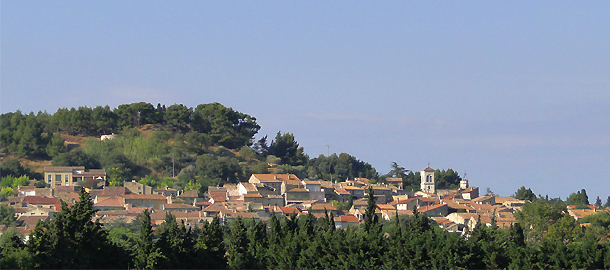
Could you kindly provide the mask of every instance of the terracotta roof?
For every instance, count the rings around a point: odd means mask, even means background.
[[[157,220],[164,220],[166,216],[166,213],[170,213],[166,211],[156,211],[158,212],[151,213],[150,216],[152,221]]]
[[[73,170],[85,170],[85,167],[83,166],[46,166],[48,167],[44,167],[44,172],[68,172],[72,173]]]
[[[51,205],[58,204],[59,202],[59,198],[55,197],[53,198],[37,196],[26,196],[22,201],[22,203],[35,204],[47,204]]]
[[[207,201],[203,201],[201,202],[196,202],[195,206],[196,204],[196,206],[205,207],[212,205],[212,203]]]
[[[395,201],[393,201],[397,204],[403,204],[413,201],[417,200],[419,198],[408,198],[410,199],[406,199]]]
[[[144,212],[144,210],[148,209],[150,213],[151,208],[150,210],[148,207],[137,207],[129,206],[128,209],[129,212],[132,213],[136,213],[138,214]]]
[[[340,195],[350,195],[351,193],[347,191],[342,187],[337,187],[336,189],[335,187],[335,192]]]
[[[326,203],[320,203],[318,204],[314,204],[308,209],[313,210],[323,210],[325,209],[329,211],[334,211],[337,209],[332,204]]]
[[[395,207],[390,204],[377,204],[377,208],[381,209],[382,210],[392,210],[396,209]]]
[[[251,178],[252,177],[254,177],[257,179],[261,182],[278,182],[288,180],[299,180],[299,179],[296,175],[292,174],[252,174]]]
[[[126,193],[126,188],[124,187],[115,187],[105,186],[103,190],[102,191],[102,196],[124,196]]]
[[[110,196],[106,197],[98,196],[97,199],[97,203],[95,203],[95,206],[100,207],[124,207],[125,205],[125,201],[123,197],[117,196]]]
[[[380,190],[391,191],[391,188],[387,187],[379,186],[372,186],[372,187],[374,191],[376,190]]]
[[[482,196],[471,200],[471,201],[476,202],[480,202],[488,200],[492,198],[492,196]]]
[[[310,185],[321,185],[320,181],[303,181],[305,184]]]
[[[20,191],[32,191],[36,189],[36,187],[34,186],[19,186],[18,189]]]
[[[282,212],[286,214],[297,213],[297,214],[301,212],[296,208],[294,207],[278,207]]]
[[[158,194],[126,194],[125,197],[125,199],[143,199],[162,200],[167,200],[165,196]]]
[[[253,193],[249,193],[247,194],[243,194],[243,197],[246,198],[246,197],[249,198],[260,198],[264,197],[260,194],[256,193],[252,194]]]
[[[254,184],[246,182],[240,182],[240,185],[248,192],[257,192],[258,190]]]
[[[360,221],[356,216],[352,215],[343,215],[335,218],[336,221],[346,222],[353,223],[359,223]]]
[[[226,191],[222,192],[210,192],[209,195],[211,197],[226,197],[227,195]]]
[[[474,190],[478,190],[478,187],[470,187],[461,192],[464,193],[468,193],[474,191]]]
[[[248,219],[251,218],[258,219],[259,217],[257,213],[255,212],[228,212],[224,213],[226,216],[234,218],[240,217],[244,219]]]
[[[428,167],[423,169],[422,170],[422,171],[429,172],[433,172],[436,170],[430,167]]]
[[[198,207],[192,206],[193,205],[183,204],[164,204],[164,209],[198,209]]]
[[[438,205],[427,206],[423,206],[419,208],[418,207],[418,211],[421,213],[424,213],[432,210],[447,206],[447,204],[436,204]]]
[[[161,188],[159,188],[152,190],[155,191],[171,191],[173,192],[178,191],[176,189],[165,187]]]
[[[189,212],[173,212],[172,214],[178,219],[198,219],[204,216],[201,211],[191,211]]]
[[[214,203],[204,209],[204,211],[209,212],[219,212],[219,211],[224,209],[228,209],[226,205],[227,204],[221,203]]]
[[[21,216],[16,220],[23,221],[25,225],[29,228],[33,228],[35,227],[39,220],[44,221],[45,221],[50,217],[48,216]]]

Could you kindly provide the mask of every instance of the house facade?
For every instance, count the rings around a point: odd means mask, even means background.
[[[60,167],[56,166],[49,166],[44,168],[44,180],[48,188],[53,188],[59,186],[73,186],[77,184],[77,182],[84,182],[90,180],[96,181],[98,185],[104,186],[106,181],[106,173],[104,169],[87,169],[83,166],[64,166]]]

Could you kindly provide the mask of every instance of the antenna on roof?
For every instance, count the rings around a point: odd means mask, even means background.
[[[428,167],[430,167],[430,162],[428,162]]]

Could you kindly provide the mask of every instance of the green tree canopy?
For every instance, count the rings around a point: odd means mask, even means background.
[[[581,189],[583,190],[570,194],[570,195],[566,200],[566,204],[569,205],[573,205],[580,206],[589,205],[588,195],[587,194],[585,189]]]
[[[233,149],[238,149],[242,146],[249,145],[254,135],[259,131],[260,127],[256,122],[256,118],[251,116],[226,107],[219,103],[212,103],[208,104],[201,104],[196,107],[193,113],[193,119],[191,125],[192,129],[201,133],[205,133],[209,135],[213,143],[221,145]]]
[[[299,146],[294,137],[293,133],[285,133],[277,132],[275,139],[271,143],[269,147],[268,153],[277,157],[281,159],[282,164],[292,165],[291,166],[305,165],[308,159],[307,155],[304,152],[304,148]]]
[[[532,190],[523,186],[517,190],[513,196],[513,197],[517,199],[524,200],[534,201],[536,198],[536,196]]]

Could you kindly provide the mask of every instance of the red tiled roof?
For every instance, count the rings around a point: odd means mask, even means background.
[[[296,208],[294,207],[278,207],[282,212],[286,214],[297,213],[297,214],[301,212]]]
[[[125,197],[125,199],[143,199],[162,200],[166,200],[166,197],[162,195],[158,194],[126,194]]]
[[[327,204],[319,203],[321,204],[316,204],[312,205],[309,209],[314,210],[323,210],[325,209],[329,211],[334,211],[337,209],[331,204]]]
[[[423,169],[422,170],[422,171],[429,172],[433,172],[436,170],[430,167],[428,167]]]
[[[398,204],[403,204],[419,199],[417,198],[410,198],[406,199],[395,201],[397,205]]]
[[[39,220],[45,221],[50,217],[48,216],[21,216],[16,220],[23,221],[28,228],[34,228]]]
[[[167,209],[196,209],[199,207],[191,206],[193,205],[183,204],[164,204],[164,208]]]
[[[447,206],[447,204],[436,204],[438,205],[428,206],[423,206],[419,208],[418,207],[418,211],[421,213],[424,213],[428,211],[429,211],[445,206]]]
[[[296,175],[292,174],[252,174],[253,175],[250,177],[254,177],[257,179],[261,182],[278,182],[286,180],[299,180],[299,179]]]
[[[351,193],[347,191],[342,187],[337,187],[336,189],[335,187],[335,192],[340,195],[347,195],[351,194]]]
[[[83,166],[46,166],[48,167],[44,167],[44,172],[68,172],[72,173],[73,170],[85,170],[85,167]]]
[[[305,184],[310,185],[321,185],[320,181],[303,181]]]
[[[98,200],[95,204],[95,206],[100,207],[123,207],[125,206],[125,202],[123,197],[116,196],[108,197],[103,197],[97,196]]]
[[[124,196],[126,192],[126,188],[124,187],[113,187],[105,186],[103,190],[102,191],[102,196]]]
[[[352,215],[344,215],[342,216],[338,216],[337,218],[342,222],[358,223],[360,222],[358,218],[356,216]]]
[[[22,203],[35,204],[47,204],[51,205],[58,204],[59,202],[59,198],[56,197],[52,198],[37,196],[27,196],[23,199]]]

